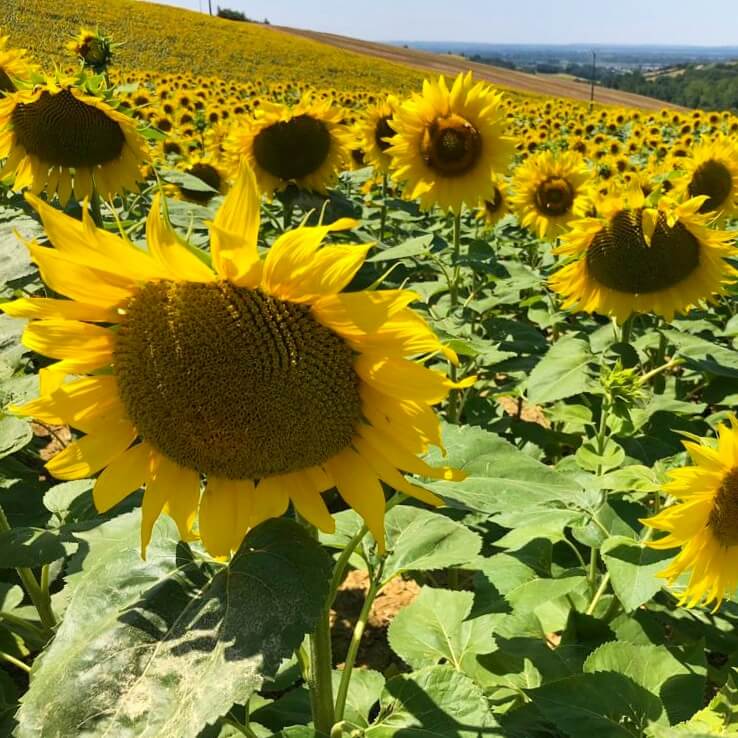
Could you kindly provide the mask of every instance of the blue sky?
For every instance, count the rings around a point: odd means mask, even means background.
[[[737,1],[731,0],[547,0],[345,0],[212,0],[213,10],[218,5],[240,10],[257,19],[267,18],[273,23],[336,33],[372,40],[443,40],[500,43],[616,43],[687,45],[738,45]],[[158,0],[169,4],[207,12],[208,0]]]

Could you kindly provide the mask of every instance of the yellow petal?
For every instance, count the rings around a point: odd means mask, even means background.
[[[282,476],[274,476],[261,479],[255,489],[253,501],[253,506],[251,520],[251,527],[255,527],[265,520],[279,517],[285,513],[289,504],[289,492],[282,480]]]
[[[69,446],[52,458],[46,465],[47,470],[56,478],[64,480],[73,480],[86,478],[101,470],[124,452],[137,436],[135,428],[126,420],[113,423],[98,424],[94,431]]]
[[[348,285],[364,262],[368,251],[372,247],[368,245],[351,245],[327,246],[319,251],[305,268],[299,281],[285,287],[282,292],[284,297],[298,302],[307,300],[311,296],[336,294]]]
[[[215,276],[205,263],[180,242],[178,237],[164,217],[161,212],[161,197],[158,192],[153,199],[147,220],[146,229],[147,242],[152,255],[175,279],[197,282],[206,282],[213,281]]]
[[[280,476],[284,488],[288,490],[296,512],[317,528],[327,533],[335,532],[335,521],[331,515],[320,493],[316,487],[311,476],[304,471],[300,471]]]
[[[385,552],[384,518],[385,508],[385,498],[377,476],[367,462],[355,451],[349,447],[327,461],[326,466],[341,496],[363,519],[377,542],[380,555]]]
[[[176,485],[172,487],[169,493],[163,510],[174,520],[178,528],[179,534],[182,540],[192,540],[196,538],[193,533],[200,497],[200,476],[196,471],[179,466]]]
[[[359,335],[376,331],[390,319],[418,298],[417,294],[408,290],[385,290],[381,291],[366,291],[351,293],[342,293],[321,298],[312,305],[313,313],[320,321],[340,334],[348,336]]]
[[[222,278],[246,287],[257,287],[261,274],[261,262],[257,249],[257,243],[260,219],[260,200],[253,172],[246,164],[242,163],[236,181],[226,196],[213,222],[211,229],[211,246],[214,268]]]
[[[215,557],[225,557],[238,548],[246,531],[243,513],[239,514],[240,498],[245,495],[248,499],[249,489],[244,490],[244,481],[220,478],[210,475],[200,503],[199,518],[199,531],[204,547]],[[246,481],[247,487],[251,483]]]
[[[115,459],[105,468],[97,479],[93,491],[93,500],[96,508],[99,512],[103,513],[115,506],[130,494],[144,485],[147,479],[151,461],[152,449],[147,443],[143,442],[128,449]]]
[[[108,357],[112,360],[112,353],[115,345],[113,332],[105,328],[77,321],[58,319],[35,320],[27,325],[22,338],[23,344],[33,350],[51,358],[80,360]]]
[[[93,305],[70,300],[62,300],[47,298],[22,298],[11,302],[0,304],[0,310],[13,317],[38,318],[54,318],[72,320],[115,323],[119,318],[118,314],[110,308]]]

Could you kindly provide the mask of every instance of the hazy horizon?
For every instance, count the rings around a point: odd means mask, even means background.
[[[212,0],[213,12],[218,5],[241,11],[257,21],[267,17],[271,23],[385,42],[522,44],[527,45],[649,46],[731,48],[738,44],[733,24],[716,22],[717,18],[732,18],[735,12],[734,0],[706,0],[696,14],[694,4],[681,0],[621,0],[617,3],[604,3],[594,11],[591,0],[562,0],[558,3],[542,0],[522,0],[516,4],[494,5],[485,0],[458,0],[450,10],[446,0],[374,0],[368,13],[366,5],[340,0],[321,0],[316,13],[316,4],[307,4],[302,0],[281,0],[277,5],[271,0]],[[208,0],[155,0],[161,3],[207,12]]]

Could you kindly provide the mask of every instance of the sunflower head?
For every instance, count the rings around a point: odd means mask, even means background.
[[[436,204],[443,208],[458,211],[464,203],[472,207],[481,200],[492,197],[492,177],[495,172],[504,172],[514,151],[513,140],[504,134],[505,122],[501,96],[482,82],[473,83],[471,73],[459,75],[449,90],[443,77],[436,81],[424,81],[422,94],[416,94],[397,109],[390,125],[396,131],[386,152],[391,158],[392,177],[405,185],[405,195],[411,199],[418,198],[425,209]]]
[[[292,183],[303,189],[324,192],[334,181],[338,172],[349,166],[351,134],[342,122],[342,112],[329,101],[315,102],[306,95],[294,108],[269,102],[260,106],[257,114],[249,123],[234,130],[226,143],[236,169],[242,157],[253,167],[261,191],[269,196]]]
[[[729,282],[734,281],[737,273],[725,259],[734,253],[733,233],[709,229],[707,217],[698,212],[705,198],[694,198],[679,205],[669,198],[661,197],[655,207],[649,207],[639,186],[617,195],[609,195],[595,204],[598,217],[583,218],[572,223],[570,232],[563,237],[557,253],[573,258],[551,278],[551,286],[564,297],[564,306],[613,316],[621,322],[635,312],[657,313],[670,321],[675,314],[723,292]]]
[[[391,159],[387,152],[391,144],[391,138],[396,134],[391,122],[395,111],[399,105],[398,99],[390,94],[386,99],[367,107],[362,118],[357,125],[359,140],[367,162],[380,172],[385,173],[389,170]]]
[[[477,217],[485,222],[488,226],[492,227],[495,225],[510,212],[509,199],[506,182],[500,177],[493,177],[493,190],[491,198],[481,202],[477,209]]]
[[[738,145],[726,138],[721,138],[710,142],[702,143],[692,148],[689,156],[680,159],[678,167],[683,173],[675,182],[675,195],[685,197],[705,196],[699,213],[708,213],[721,219],[734,216],[738,211]]]
[[[678,503],[666,507],[661,513],[642,521],[648,526],[667,535],[648,543],[651,547],[659,549],[681,549],[671,563],[660,575],[672,583],[683,575],[689,574],[680,602],[692,607],[702,603],[706,605],[714,603],[716,610],[725,596],[733,595],[738,585],[738,424],[732,415],[728,424],[719,425],[717,445],[709,439],[699,439],[683,443],[694,464],[683,468],[671,470],[663,491],[676,499]]]
[[[178,168],[186,174],[199,180],[211,189],[197,189],[193,186],[188,187],[185,183],[168,187],[167,192],[179,198],[200,204],[205,204],[219,194],[225,194],[228,190],[228,173],[214,158],[207,156],[195,156],[178,164]]]
[[[112,62],[114,44],[111,38],[102,34],[98,31],[93,31],[82,27],[77,35],[65,45],[69,52],[80,60],[84,66],[93,70],[97,73],[103,72]]]
[[[140,165],[146,158],[141,140],[132,121],[99,98],[90,94],[70,81],[62,82],[51,80],[44,85],[10,94],[0,101],[0,158],[7,158],[0,175],[15,174],[14,188],[18,190],[28,187],[35,193],[46,190],[50,196],[56,193],[65,204],[73,192],[80,199],[89,196],[94,188],[105,197],[136,188]]]
[[[49,473],[63,480],[97,475],[93,496],[99,510],[108,509],[143,485],[142,544],[145,551],[155,519],[164,511],[175,520],[184,539],[199,535],[211,554],[224,557],[237,548],[249,528],[285,512],[290,502],[303,517],[328,532],[335,526],[320,493],[334,487],[365,520],[381,548],[384,540],[384,483],[430,504],[440,504],[438,497],[406,481],[403,471],[436,478],[460,478],[456,470],[431,468],[418,457],[432,444],[440,445],[439,422],[432,408],[452,388],[469,386],[475,378],[456,383],[423,363],[438,353],[456,361],[418,314],[408,307],[417,295],[405,290],[343,292],[365,260],[370,244],[322,243],[331,234],[356,225],[349,220],[284,232],[271,246],[265,259],[258,254],[259,202],[254,176],[244,167],[211,224],[210,257],[183,243],[162,214],[159,194],[146,221],[147,251],[93,225],[86,211],[80,223],[31,195],[27,198],[39,211],[52,247],[28,246],[48,286],[70,299],[30,298],[2,305],[7,314],[32,318],[23,337],[26,346],[59,361],[46,370],[41,397],[13,410],[16,414],[67,423],[85,435],[48,462]]]
[[[574,152],[556,154],[547,150],[530,157],[516,169],[512,182],[513,193],[511,201],[519,215],[523,227],[530,228],[541,238],[551,237],[562,233],[569,222],[583,213],[587,188],[592,176],[581,156]]]
[[[8,44],[9,37],[0,35],[0,98],[9,93],[16,91],[16,81],[28,81],[33,73],[37,72],[37,67],[28,60],[24,49],[12,49]]]

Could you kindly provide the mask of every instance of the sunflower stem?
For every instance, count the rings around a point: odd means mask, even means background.
[[[287,232],[291,228],[293,212],[293,205],[291,201],[289,203],[286,199],[283,203],[283,232]]]
[[[621,343],[630,343],[631,339],[633,323],[635,314],[631,314],[624,322],[622,326],[621,333]]]
[[[382,192],[382,205],[380,215],[380,220],[379,239],[380,243],[384,241],[385,230],[387,214],[387,204],[386,200],[387,194],[387,176],[386,172],[383,176],[381,194]]]
[[[608,571],[603,577],[599,587],[592,599],[587,609],[585,614],[592,615],[594,612],[598,603],[607,590],[610,579],[610,575]]]
[[[30,673],[31,669],[28,665],[12,656],[9,654],[0,651],[0,661],[4,661],[27,673]]]
[[[373,573],[363,605],[352,634],[336,697],[335,714],[335,721],[340,722],[343,718],[349,686],[355,662],[372,606],[381,586],[384,564],[384,560],[381,560]]]
[[[344,548],[336,562],[331,580],[327,602],[329,610],[333,606],[338,588],[342,583],[344,574],[349,562],[350,558],[368,531],[367,525],[363,525]]]
[[[450,286],[450,293],[451,307],[454,308],[458,303],[458,291],[460,276],[460,266],[459,262],[460,252],[461,217],[462,207],[454,214],[453,241],[452,247],[453,263],[453,274]]]
[[[90,210],[93,221],[98,228],[103,228],[103,223],[100,205],[100,197],[96,187],[93,186],[90,201]]]
[[[48,590],[44,593],[37,580],[31,568],[19,567],[16,570],[19,577],[25,590],[37,611],[40,619],[46,630],[44,634],[46,637],[50,637],[57,622],[52,609]],[[0,505],[0,533],[10,532],[11,527],[3,509]]]
[[[310,656],[309,686],[311,698],[313,722],[317,731],[329,734],[334,723],[334,709],[332,679],[332,661],[329,610],[326,603],[314,632],[309,638],[310,646]]]

